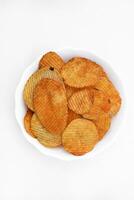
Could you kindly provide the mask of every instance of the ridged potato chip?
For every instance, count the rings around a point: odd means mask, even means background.
[[[29,109],[28,109],[24,117],[24,126],[27,133],[29,133],[29,135],[31,135],[32,137],[36,137],[35,136],[31,129],[31,121],[33,114],[33,112]]]
[[[61,74],[66,84],[70,86],[78,88],[82,88],[88,86],[94,86],[97,82],[99,79],[98,75],[100,70],[100,66],[94,62],[85,58],[77,57],[76,57],[70,60],[63,66],[61,70]]]
[[[82,116],[86,119],[93,120],[97,120],[99,117],[104,111],[102,111],[102,110],[99,106],[93,105],[88,113],[84,113]]]
[[[37,114],[33,114],[31,121],[31,129],[34,134],[35,135],[36,135],[38,141],[43,145],[47,147],[56,147],[61,145],[61,135],[54,135],[48,132],[42,125],[36,115]]]
[[[100,115],[104,112],[108,113],[110,111],[111,105],[108,95],[107,95],[101,91],[95,89],[91,89],[89,90],[90,94],[92,103],[92,107],[91,107],[89,112],[83,114],[83,117],[87,119],[93,120],[97,120],[99,116]]]
[[[99,79],[103,77],[107,78],[108,80],[108,77],[106,73],[102,67],[103,66],[101,66],[97,64],[98,66],[94,71],[97,75],[99,78]]]
[[[121,99],[119,95],[114,95],[116,96],[111,96],[110,100],[111,104],[111,108],[108,113],[109,113],[109,116],[112,117],[118,113],[120,109],[121,105]]]
[[[71,87],[65,84],[66,94],[68,100],[72,95],[73,93],[79,91],[79,89],[77,88]]]
[[[62,83],[54,80],[46,79],[42,79],[36,86],[34,92],[34,96],[33,100],[35,111],[39,119],[42,124],[50,133],[55,134],[62,134],[62,133],[65,128],[67,124],[68,114],[67,101],[66,96],[65,89]]]
[[[97,142],[98,142],[98,134],[97,129],[93,122],[90,121],[85,119],[75,119],[70,123],[64,131],[62,137],[62,143],[65,150],[75,155],[79,156],[84,154],[92,150]]]
[[[28,107],[29,108],[33,111],[34,111],[33,100],[33,92],[37,83],[43,78],[48,78],[56,80],[62,81],[61,75],[60,74],[57,70],[53,70],[49,69],[48,70],[44,69],[40,69],[42,70],[39,70],[32,74],[26,83],[24,89],[23,93],[23,97],[25,102]]]
[[[95,90],[94,88],[93,103],[93,105],[100,107],[104,112],[108,112],[110,110],[111,106],[110,100],[109,96],[105,93],[99,90]]]
[[[103,78],[102,77],[96,85],[95,88],[96,88],[101,91],[102,91],[109,96],[109,99],[111,103],[111,107],[109,111],[109,115],[112,117],[119,111],[121,104],[121,98],[118,91],[117,90],[114,86],[111,81],[104,77]]]
[[[100,117],[98,119],[93,121],[95,124],[98,130],[99,138],[101,140],[107,132],[109,130],[111,123],[111,119],[108,114],[104,113],[98,116]]]
[[[68,120],[67,124],[68,124],[73,120],[79,118],[80,118],[82,117],[78,114],[69,109],[68,110]]]
[[[79,114],[83,114],[89,112],[92,106],[92,104],[90,94],[88,89],[82,89],[82,90],[75,92],[69,99],[68,103],[68,107],[76,113]]]
[[[44,55],[43,56],[40,61],[39,64],[39,68],[41,69],[43,68],[48,69],[50,67],[56,68],[56,69],[60,71],[60,70],[64,64],[64,62],[62,58],[55,52],[49,52]]]

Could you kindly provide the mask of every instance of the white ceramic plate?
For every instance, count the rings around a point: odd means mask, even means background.
[[[41,145],[38,141],[27,134],[24,128],[23,123],[23,119],[26,111],[26,107],[23,100],[23,89],[26,82],[30,76],[38,67],[38,63],[41,57],[41,55],[34,63],[27,67],[27,68],[24,72],[20,81],[17,88],[15,96],[15,111],[16,117],[22,132],[28,141],[33,145],[41,152],[46,156],[50,156],[64,160],[69,160],[86,159],[90,158],[96,155],[102,151],[112,143],[116,136],[119,131],[119,127],[121,127],[123,120],[124,110],[124,106],[123,103],[120,111],[112,121],[112,124],[110,129],[103,139],[98,143],[92,151],[82,156],[72,156],[74,155],[68,153],[62,148],[47,148]],[[105,70],[116,87],[120,92],[123,101],[121,102],[124,102],[124,95],[122,85],[117,75],[109,64],[103,60],[89,52],[78,50],[64,49],[66,50],[57,51],[58,54],[66,61],[71,58],[75,56],[79,56],[88,58],[103,66]]]

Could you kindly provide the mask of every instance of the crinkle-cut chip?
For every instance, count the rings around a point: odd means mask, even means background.
[[[100,115],[105,111],[101,111],[103,110],[99,107],[95,105],[93,105],[88,113],[86,113],[82,115],[85,119],[93,120],[97,120],[99,118],[99,114]]]
[[[98,66],[94,71],[97,75],[99,78],[99,79],[103,77],[107,78],[108,80],[108,77],[106,73],[102,67],[103,66],[98,65]]]
[[[79,114],[83,114],[89,112],[90,108],[91,110],[92,104],[90,96],[89,91],[88,89],[82,89],[82,90],[75,92],[69,99],[68,103],[68,107],[76,113]]]
[[[56,68],[56,69],[60,71],[60,70],[64,64],[64,62],[62,58],[55,52],[49,52],[44,55],[43,56],[40,61],[39,64],[39,68],[41,69],[43,68],[48,69],[50,67]]]
[[[67,124],[68,124],[73,120],[79,118],[80,118],[82,117],[78,114],[69,109],[68,110],[68,120]]]
[[[114,86],[111,81],[104,77],[102,78],[101,78],[99,82],[96,84],[95,88],[101,91],[102,91],[108,95],[111,103],[111,107],[109,111],[109,115],[112,117],[113,116],[119,111],[121,104],[121,98],[118,91],[117,90]]]
[[[31,129],[34,134],[34,136],[35,134],[39,142],[43,145],[47,147],[56,147],[61,145],[61,135],[54,135],[50,133],[43,127],[38,118],[36,115],[37,114],[33,114],[31,121]]]
[[[110,100],[109,96],[105,93],[99,90],[95,90],[94,88],[93,106],[94,105],[100,107],[104,112],[108,112],[110,110],[111,106]]]
[[[119,109],[120,111],[121,104],[121,100],[120,96],[116,95],[110,98],[111,106],[111,107],[108,113],[109,113],[109,116],[112,117],[117,113],[118,113]]]
[[[96,127],[93,122],[90,121],[85,119],[75,119],[70,123],[64,131],[62,135],[62,143],[64,147],[65,150],[75,155],[79,156],[84,154],[92,150],[98,141],[98,132]]]
[[[61,74],[66,84],[72,87],[81,88],[89,86],[94,86],[97,82],[99,79],[98,75],[98,71],[100,68],[100,66],[94,62],[85,58],[77,57],[75,57],[70,60],[63,66],[61,70]]]
[[[23,93],[23,97],[25,102],[28,107],[29,108],[33,111],[34,111],[33,100],[33,92],[37,83],[43,78],[47,78],[56,80],[61,81],[62,81],[62,79],[60,73],[55,69],[56,70],[47,69],[49,70],[43,69],[41,69],[32,74],[26,83],[24,89]]]
[[[113,94],[118,93],[111,81],[109,80],[105,77],[101,77],[101,78],[94,87],[99,90],[109,95],[110,96],[115,95]]]
[[[45,71],[45,74],[43,78],[46,78],[58,81],[63,82],[63,80],[58,70],[51,67],[49,69]]]
[[[68,115],[68,111],[66,95],[64,85],[60,82],[54,80],[46,79],[42,79],[37,85],[35,88],[34,93],[33,103],[34,103],[35,112],[37,116],[42,124],[50,133],[55,134],[62,134],[63,131],[67,124]]]
[[[98,116],[100,117],[98,119],[93,121],[95,124],[98,130],[99,138],[101,140],[107,132],[109,130],[111,123],[111,119],[108,114],[104,113]]]
[[[33,114],[33,112],[29,109],[28,109],[24,117],[24,126],[27,133],[29,133],[29,135],[31,135],[32,137],[36,137],[35,136],[31,129],[31,121]]]
[[[65,84],[66,94],[68,100],[72,95],[74,92],[79,91],[79,89],[77,88],[71,87]]]

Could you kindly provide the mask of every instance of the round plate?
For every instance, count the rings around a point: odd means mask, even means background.
[[[31,74],[37,70],[39,61],[42,56],[42,55],[37,59],[29,66],[27,68],[24,72],[20,81],[17,87],[17,89],[15,95],[15,114],[20,127],[22,132],[27,140],[33,145],[42,153],[46,156],[51,156],[60,159],[69,161],[70,160],[84,159],[88,159],[96,155],[101,152],[112,143],[116,136],[119,132],[119,127],[121,127],[123,121],[124,111],[124,94],[121,82],[118,77],[116,73],[114,72],[112,68],[107,62],[91,53],[81,50],[64,49],[66,50],[57,51],[58,54],[66,61],[71,58],[77,56],[85,57],[90,59],[103,66],[104,69],[113,83],[119,91],[122,99],[122,105],[120,110],[118,114],[113,118],[110,129],[105,136],[95,147],[92,151],[82,156],[75,156],[65,151],[62,147],[54,148],[49,148],[45,147],[39,143],[36,139],[33,138],[25,131],[23,123],[23,119],[26,112],[26,107],[24,103],[23,96],[23,92],[24,86],[26,82],[31,75]]]

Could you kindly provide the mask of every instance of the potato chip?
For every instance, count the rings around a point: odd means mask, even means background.
[[[34,111],[33,102],[33,92],[36,85],[42,78],[48,78],[56,80],[60,80],[58,81],[62,80],[62,79],[59,72],[57,70],[53,70],[49,69],[48,70],[44,69],[40,69],[42,70],[39,70],[32,74],[26,83],[24,89],[23,93],[23,97],[25,102],[28,107],[29,108],[33,111]]]
[[[68,114],[67,101],[65,91],[65,89],[62,83],[54,80],[46,79],[42,79],[37,85],[35,88],[34,93],[33,103],[34,103],[35,112],[37,115],[39,119],[42,124],[50,133],[55,134],[61,134],[66,126],[67,124]]]
[[[68,110],[68,120],[67,124],[68,124],[73,120],[79,118],[80,118],[82,117],[78,114],[69,109]]]
[[[42,125],[36,115],[37,114],[33,114],[31,121],[31,129],[34,134],[34,136],[35,134],[39,142],[43,145],[47,147],[56,147],[61,145],[61,135],[54,135],[48,132]]]
[[[121,104],[121,99],[119,93],[111,82],[111,81],[104,77],[102,78],[101,78],[99,82],[95,85],[95,89],[96,88],[101,91],[102,91],[109,96],[109,99],[111,103],[111,107],[109,111],[109,115],[112,117],[113,116],[119,111]]]
[[[106,73],[102,67],[103,66],[98,65],[98,66],[94,71],[97,75],[99,78],[99,79],[103,77],[107,78],[108,80],[108,77]]]
[[[88,89],[82,89],[82,90],[75,92],[69,99],[68,103],[68,107],[76,113],[79,114],[83,114],[89,112],[89,111],[91,108],[92,104],[90,96],[89,91]]]
[[[100,117],[98,119],[93,121],[95,124],[98,130],[99,138],[101,140],[109,129],[111,124],[111,119],[108,114],[104,113],[98,116]]]
[[[78,88],[82,88],[88,86],[94,86],[97,82],[99,79],[98,75],[98,71],[100,68],[100,66],[94,62],[91,61],[85,58],[75,57],[70,60],[63,66],[61,70],[61,74],[66,84],[70,86]]]
[[[70,123],[64,131],[62,137],[62,143],[64,147],[65,150],[75,155],[79,156],[84,154],[92,150],[97,142],[98,142],[98,134],[97,129],[93,122],[90,121],[85,119],[75,119]]]
[[[69,99],[72,95],[74,92],[79,91],[79,89],[77,88],[71,87],[67,85],[65,85],[66,93],[67,99]]]
[[[111,107],[108,113],[109,113],[109,116],[112,117],[119,112],[121,105],[121,99],[119,95],[114,95],[116,96],[111,96],[110,100],[111,104]]]
[[[116,91],[117,93],[117,91],[113,85],[110,80],[109,80],[105,77],[101,77],[101,78],[94,87],[99,90],[105,93],[110,96],[112,96]]]
[[[97,90],[94,89],[93,104],[94,105],[100,107],[104,112],[108,112],[110,110],[111,106],[110,100],[109,96],[105,93],[101,91]]]
[[[99,115],[100,115],[104,112],[108,113],[110,111],[111,105],[110,100],[109,102],[109,97],[101,91],[95,89],[91,89],[89,90],[90,94],[92,103],[92,106],[89,112],[83,114],[83,117],[87,119],[94,120],[98,119]]]
[[[40,61],[39,64],[39,68],[42,69],[42,68],[47,69],[50,67],[57,68],[55,69],[60,70],[63,65],[64,65],[64,61],[63,60],[57,53],[53,52],[49,52],[44,55],[43,56]]]
[[[104,111],[102,111],[102,110],[99,106],[93,105],[88,113],[84,113],[82,116],[86,119],[93,120],[97,120],[99,117]]]
[[[31,119],[33,115],[33,112],[29,109],[28,109],[24,117],[24,126],[27,133],[29,133],[29,135],[31,135],[32,137],[36,137],[35,136],[31,129]]]

